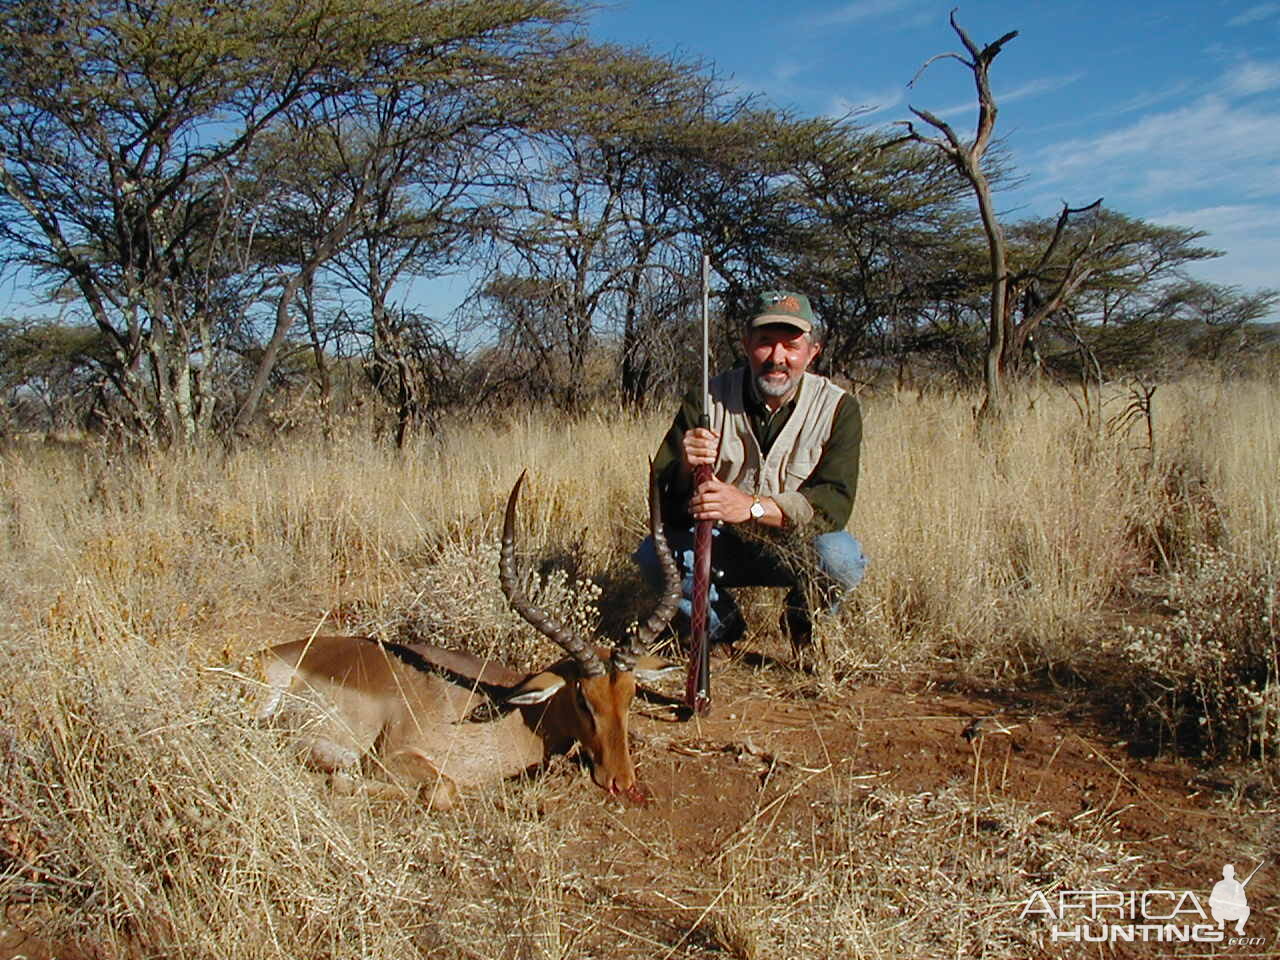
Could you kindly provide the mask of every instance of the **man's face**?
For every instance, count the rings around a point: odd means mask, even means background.
[[[785,324],[772,324],[749,330],[743,341],[753,378],[760,396],[766,400],[778,402],[787,399],[797,386],[803,374],[820,351],[820,345],[812,342],[807,334]]]

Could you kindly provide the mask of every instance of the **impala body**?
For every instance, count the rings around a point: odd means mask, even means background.
[[[448,808],[465,792],[528,771],[579,742],[590,762],[595,783],[609,792],[639,797],[628,737],[628,714],[637,684],[681,668],[642,653],[641,646],[652,641],[674,615],[680,595],[679,574],[662,535],[655,484],[650,483],[650,525],[665,562],[665,591],[655,611],[642,626],[635,640],[609,649],[598,647],[557,623],[522,593],[515,568],[515,515],[523,474],[507,500],[499,576],[510,605],[569,655],[535,673],[522,674],[492,662],[425,644],[385,644],[367,637],[319,636],[270,648],[261,655],[268,693],[258,712],[261,720],[279,716],[300,730],[300,741],[314,765],[334,773],[355,771],[365,762],[401,788],[413,788],[431,807]],[[501,716],[485,721],[470,719],[482,706],[496,706]]]

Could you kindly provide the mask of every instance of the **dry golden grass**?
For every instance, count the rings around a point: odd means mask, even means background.
[[[1076,833],[1044,828],[1041,813],[1027,806],[998,799],[978,801],[954,785],[939,793],[906,794],[882,789],[860,794],[851,784],[837,784],[829,803],[816,808],[807,836],[793,828],[765,825],[718,863],[719,897],[710,910],[713,931],[728,955],[746,960],[779,957],[1033,956],[1045,950],[1032,927],[1009,922],[1026,900],[1027,877],[1051,876],[1068,889],[1110,888],[1131,878],[1134,864],[1123,846],[1110,838],[1104,824],[1090,823]],[[792,851],[780,860],[778,850]]]
[[[937,654],[957,657],[969,669],[1005,674],[1012,668],[1073,660],[1073,649],[1099,625],[1106,603],[1132,590],[1135,580],[1185,565],[1192,547],[1223,536],[1240,563],[1256,569],[1280,561],[1280,475],[1277,442],[1280,402],[1270,384],[1206,384],[1171,385],[1156,395],[1154,464],[1140,422],[1123,431],[1085,428],[1068,397],[1051,391],[1036,395],[1006,423],[991,429],[976,443],[968,404],[906,399],[869,405],[864,475],[853,525],[865,540],[874,565],[860,603],[874,632],[866,656],[911,664]]]
[[[249,724],[235,672],[247,653],[338,615],[369,629],[406,630],[536,667],[552,655],[504,606],[493,569],[500,505],[519,471],[529,468],[521,526],[525,554],[570,562],[569,581],[553,583],[565,608],[619,627],[649,604],[628,557],[642,533],[645,462],[666,427],[666,416],[610,413],[571,421],[538,415],[457,429],[400,454],[356,437],[329,444],[302,434],[230,453],[133,456],[90,446],[0,453],[0,588],[7,599],[0,634],[6,675],[17,678],[0,703],[1,900],[40,921],[51,940],[97,945],[99,955],[231,957],[584,956],[904,956],[928,942],[933,955],[1026,956],[1027,943],[1001,940],[984,909],[1008,906],[1011,877],[1050,872],[1065,883],[1124,860],[1124,852],[1083,830],[1047,830],[1028,807],[954,791],[928,801],[883,791],[868,795],[836,776],[806,838],[765,818],[758,832],[720,857],[684,931],[609,932],[592,911],[613,896],[605,880],[562,852],[584,836],[538,811],[575,804],[592,817],[602,801],[569,772],[509,785],[446,816],[331,794],[296,762],[281,733]],[[1154,457],[1141,423],[1121,432],[1085,428],[1069,398],[1047,391],[976,441],[969,398],[868,397],[864,470],[853,526],[873,560],[868,579],[837,622],[823,624],[822,683],[947,671],[1000,684],[1053,670],[1084,678],[1102,655],[1124,660],[1114,613],[1174,572],[1197,583],[1199,551],[1211,547],[1272,614],[1280,559],[1280,391],[1265,383],[1166,386],[1156,395]],[[1237,703],[1195,694],[1162,703],[1154,691],[1186,664],[1127,660],[1153,712]],[[1264,670],[1252,692],[1263,705],[1243,738],[1264,757],[1276,755],[1277,676]],[[1274,618],[1239,642],[1256,646],[1257,664],[1278,655]],[[1206,587],[1177,594],[1187,606],[1222,602]],[[602,596],[573,582],[595,576]]]

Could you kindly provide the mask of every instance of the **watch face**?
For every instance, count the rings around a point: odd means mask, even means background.
[[[750,510],[750,514],[753,518],[758,519],[764,515],[765,509],[762,503],[758,500],[752,503]]]

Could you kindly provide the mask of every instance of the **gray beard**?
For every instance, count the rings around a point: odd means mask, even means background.
[[[793,391],[798,381],[798,377],[790,377],[783,383],[774,383],[767,380],[764,373],[754,378],[756,389],[760,395],[776,399],[784,398]]]

